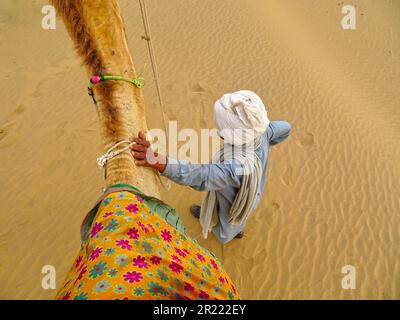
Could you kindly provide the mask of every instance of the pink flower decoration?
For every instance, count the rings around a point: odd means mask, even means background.
[[[163,258],[153,255],[150,259],[150,261],[153,262],[151,263],[156,265],[160,264],[160,263],[162,259]]]
[[[172,238],[171,234],[168,230],[164,229],[161,233],[161,235],[164,240],[164,241],[169,242],[171,242]]]
[[[94,249],[91,254],[89,260],[94,260],[99,257],[100,253],[102,252],[102,248],[97,247],[97,248]]]
[[[171,258],[176,261],[180,263],[181,263],[181,259],[175,255],[171,255]]]
[[[180,274],[183,269],[183,267],[179,264],[175,262],[171,262],[171,265],[170,263],[169,267],[173,272]]]
[[[101,82],[101,78],[100,75],[96,75],[98,74],[94,75],[90,78],[90,80],[92,84],[96,84]]]
[[[149,266],[150,265],[146,262],[145,258],[140,256],[139,254],[136,259],[135,257],[133,260],[133,265],[138,267],[139,268],[148,268]]]
[[[140,203],[144,202],[142,201],[144,200],[140,197],[136,195],[135,196],[136,200]]]
[[[115,212],[109,211],[111,212],[106,212],[103,216],[103,218],[106,218],[114,213]]]
[[[198,259],[202,262],[205,262],[206,261],[204,257],[204,256],[199,253],[196,254],[196,255]]]
[[[129,281],[130,283],[137,282],[138,282],[143,278],[141,273],[138,273],[134,271],[132,272],[127,272],[127,273],[123,275],[123,277],[125,281]]]
[[[194,286],[193,286],[189,283],[185,282],[184,290],[187,291],[193,291],[195,289]]]
[[[215,270],[218,270],[218,266],[216,262],[212,259],[210,259],[210,261],[212,265]]]
[[[124,208],[130,212],[130,213],[134,213],[134,214],[138,212],[138,208],[137,204],[130,204]]]
[[[130,238],[136,240],[139,238],[139,233],[137,228],[133,227],[129,229],[127,234],[129,237]]]
[[[92,230],[91,231],[91,237],[93,237],[97,234],[103,229],[103,225],[100,223],[96,222],[93,226]]]
[[[81,271],[84,267],[85,265],[83,263],[76,269],[79,271]]]
[[[209,294],[208,293],[203,291],[204,290],[200,290],[199,297],[199,298],[203,299],[207,299],[209,298]]]
[[[120,248],[130,250],[132,249],[132,245],[130,244],[128,240],[116,240],[116,245],[122,247]]]
[[[177,252],[179,256],[184,257],[186,257],[187,254],[183,251],[180,249],[176,247],[175,248],[176,253]]]
[[[78,256],[78,257],[75,263],[75,268],[79,268],[78,267],[82,261],[83,259],[83,257],[82,256]]]
[[[183,251],[188,255],[190,255],[190,251],[189,251],[185,248],[183,248]]]
[[[154,227],[150,224],[147,224],[147,225],[154,233],[156,231]]]
[[[85,265],[80,271],[78,276],[76,280],[75,279],[74,284],[80,280],[81,280],[83,276],[87,271],[87,267]]]
[[[223,285],[225,281],[223,277],[219,277],[219,280]]]
[[[144,224],[139,221],[138,223],[137,221],[137,225],[146,233],[148,233],[150,231]]]
[[[70,299],[71,295],[71,292],[70,291],[66,293],[62,298],[62,300],[66,300]]]

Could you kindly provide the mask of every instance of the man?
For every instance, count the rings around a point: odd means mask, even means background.
[[[258,205],[263,192],[267,173],[269,146],[279,144],[289,136],[291,129],[290,123],[283,121],[269,121],[265,107],[259,96],[253,92],[245,90],[223,95],[214,105],[214,113],[219,136],[224,140],[224,146],[209,164],[192,164],[156,154],[152,150],[142,131],[135,140],[135,144],[131,147],[137,165],[148,166],[158,171],[164,176],[179,184],[189,186],[196,190],[203,191],[208,191],[201,206],[193,205],[190,210],[193,215],[200,220],[203,230],[203,237],[207,237],[208,232],[212,230],[215,236],[224,244],[235,238],[241,238],[248,218],[254,212]],[[157,162],[152,161],[156,156]]]

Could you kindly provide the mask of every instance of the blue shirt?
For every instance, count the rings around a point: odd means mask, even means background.
[[[168,158],[168,163],[162,175],[181,185],[189,186],[196,190],[203,191],[215,191],[219,205],[218,214],[219,218],[219,222],[213,229],[214,235],[224,244],[230,241],[239,233],[245,228],[245,222],[240,225],[233,225],[229,223],[229,212],[232,204],[241,184],[242,176],[237,173],[241,165],[239,161],[235,160],[222,163],[198,164],[191,164],[186,161],[180,161],[172,158]],[[285,121],[271,121],[267,129],[262,136],[260,145],[255,151],[262,163],[263,171],[260,186],[257,195],[256,203],[254,210],[257,208],[263,192],[267,175],[268,158],[270,146],[280,143],[288,137],[292,128],[289,123]]]

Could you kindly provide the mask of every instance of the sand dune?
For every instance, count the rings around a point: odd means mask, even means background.
[[[148,0],[148,7],[168,120],[178,120],[179,128],[213,128],[212,104],[222,93],[242,89],[250,89],[258,93],[268,106],[270,119],[287,119],[294,127],[290,139],[272,150],[267,185],[262,203],[248,224],[244,238],[222,246],[212,236],[208,241],[201,240],[199,224],[188,213],[189,205],[201,200],[202,194],[174,184],[170,192],[163,192],[163,199],[179,210],[190,233],[221,259],[244,298],[267,299],[400,299],[400,293],[400,196],[400,129],[400,99],[397,93],[400,75],[398,30],[400,26],[400,3],[396,1],[354,0],[357,11],[357,30],[345,32],[340,25],[342,2],[301,0],[223,0],[218,1],[172,0],[160,3]],[[41,289],[41,267],[48,264],[56,266],[59,285],[79,247],[79,226],[85,214],[101,191],[104,173],[97,166],[95,158],[102,152],[96,114],[91,100],[86,93],[86,76],[62,23],[58,21],[57,30],[42,30],[40,9],[47,2],[3,0],[0,5],[0,35],[2,115],[0,119],[0,180],[3,189],[0,198],[0,299],[36,299],[53,298],[55,291]],[[121,0],[130,48],[137,68],[149,62],[138,5],[135,1]],[[149,127],[161,127],[162,123],[152,77],[148,70],[145,92]],[[343,290],[341,268],[352,264],[357,270],[356,290]]]

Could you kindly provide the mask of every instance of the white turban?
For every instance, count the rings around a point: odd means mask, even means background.
[[[270,122],[268,118],[266,109],[260,97],[252,91],[244,90],[233,93],[224,94],[220,99],[215,102],[214,109],[215,120],[218,129],[218,133],[225,141],[227,143],[234,145],[240,145],[248,143],[253,139],[257,138],[263,134],[267,128]]]

